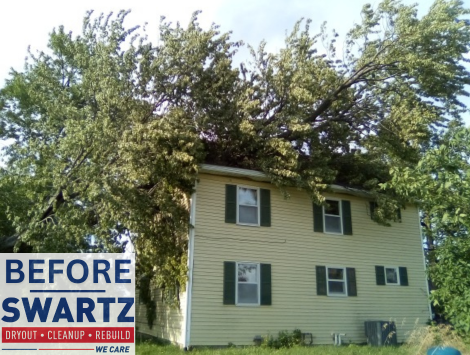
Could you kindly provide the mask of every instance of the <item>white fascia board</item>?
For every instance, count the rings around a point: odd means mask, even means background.
[[[201,164],[199,167],[199,172],[204,173],[216,175],[228,176],[244,178],[248,178],[257,181],[263,181],[270,182],[269,177],[265,174],[261,172],[253,170],[238,168],[222,166],[206,164]]]

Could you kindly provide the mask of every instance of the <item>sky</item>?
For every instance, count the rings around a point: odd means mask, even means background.
[[[213,23],[220,25],[222,31],[233,31],[232,40],[241,40],[256,47],[262,39],[266,40],[270,51],[278,49],[282,46],[287,31],[291,31],[296,21],[303,17],[312,19],[311,29],[314,33],[318,32],[323,21],[327,21],[329,28],[333,28],[342,36],[352,27],[355,22],[359,22],[361,7],[367,2],[377,6],[378,0],[332,0],[328,1],[308,0],[138,0],[83,0],[75,1],[53,0],[4,0],[0,6],[0,27],[1,39],[0,66],[0,87],[2,86],[12,67],[20,71],[23,67],[29,45],[33,51],[46,49],[48,35],[54,27],[64,25],[65,29],[77,34],[81,32],[82,20],[87,10],[94,10],[95,14],[117,12],[122,9],[132,9],[127,21],[127,26],[142,25],[147,22],[147,34],[152,42],[156,42],[160,17],[164,16],[169,20],[174,22],[179,21],[184,25],[188,23],[192,13],[197,10],[203,10],[198,20],[204,28]],[[424,15],[432,4],[432,0],[420,0],[418,7],[418,15]],[[407,5],[418,1],[404,0]],[[467,7],[470,7],[470,0],[465,0]],[[470,124],[470,115],[466,121]],[[470,100],[466,103],[470,107]]]

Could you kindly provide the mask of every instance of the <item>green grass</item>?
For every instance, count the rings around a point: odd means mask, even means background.
[[[463,355],[470,355],[470,338],[463,339],[454,332],[450,326],[442,325],[428,327],[418,328],[409,335],[408,344],[396,347],[375,347],[355,345],[347,345],[339,347],[332,346],[318,345],[310,347],[298,347],[276,350],[264,347],[227,348],[223,349],[205,349],[197,348],[190,352],[186,352],[174,346],[163,345],[159,345],[149,342],[137,343],[136,352],[139,355],[156,355],[160,354],[179,355],[258,355],[368,355],[422,355],[426,354],[426,350],[433,346],[438,345],[451,346],[460,350]]]
[[[405,346],[397,347],[375,347],[351,345],[338,347],[330,346],[297,347],[289,349],[282,349],[278,350],[263,348],[252,347],[242,348],[212,349],[196,349],[191,352],[192,355],[268,355],[272,354],[279,355],[413,355],[417,354],[416,350]],[[170,355],[185,354],[189,354],[174,346],[165,346],[148,343],[137,344],[136,354],[141,355],[151,355],[166,354]]]

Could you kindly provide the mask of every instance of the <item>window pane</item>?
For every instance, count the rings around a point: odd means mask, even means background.
[[[238,303],[247,304],[257,304],[258,302],[258,285],[256,284],[249,284],[239,283],[238,286]]]
[[[343,281],[330,281],[328,282],[329,288],[329,293],[332,293],[345,294],[344,283]]]
[[[325,216],[325,230],[326,232],[335,233],[342,233],[341,226],[341,221],[340,217],[330,216]]]
[[[257,206],[257,190],[253,189],[241,188],[239,188],[238,193],[238,203],[244,205],[248,205]]]
[[[242,223],[254,224],[258,224],[258,207],[246,206],[239,206],[239,222]]]
[[[340,214],[339,205],[339,201],[328,200],[326,201],[327,205],[325,207],[325,213],[339,216]]]
[[[329,279],[338,280],[343,280],[344,278],[344,269],[338,268],[328,268],[328,277]]]
[[[257,283],[258,279],[257,274],[257,265],[255,264],[238,264],[238,281],[240,282],[244,282]]]
[[[386,273],[387,283],[398,283],[398,277],[397,272],[395,268],[386,268]]]

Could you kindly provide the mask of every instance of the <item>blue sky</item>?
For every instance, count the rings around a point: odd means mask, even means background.
[[[157,28],[160,16],[165,15],[170,21],[179,21],[183,24],[187,23],[192,13],[196,10],[204,11],[199,17],[201,25],[208,26],[213,22],[221,25],[221,31],[233,31],[233,40],[241,40],[255,46],[263,39],[267,41],[269,50],[276,50],[282,46],[286,31],[290,31],[296,21],[303,17],[312,19],[312,31],[317,33],[322,22],[327,20],[329,28],[334,28],[340,35],[344,35],[355,22],[359,22],[361,9],[366,0],[332,0],[328,1],[296,0],[155,0],[112,0],[87,0],[75,1],[53,0],[14,0],[12,1],[3,1],[0,7],[0,33],[2,33],[2,52],[0,56],[0,83],[2,87],[11,67],[22,70],[28,45],[34,50],[45,49],[47,43],[48,35],[54,27],[61,25],[78,34],[81,30],[82,19],[87,10],[94,9],[97,13],[132,9],[127,24],[131,26],[148,22],[147,33],[152,41],[157,40]],[[421,0],[418,6],[419,15],[424,14],[432,4],[432,0]],[[407,5],[417,1],[403,0]],[[368,1],[373,5],[377,5],[380,1]],[[470,7],[470,0],[465,0],[468,7]],[[470,107],[470,100],[465,101]],[[470,114],[467,120],[470,124]]]

